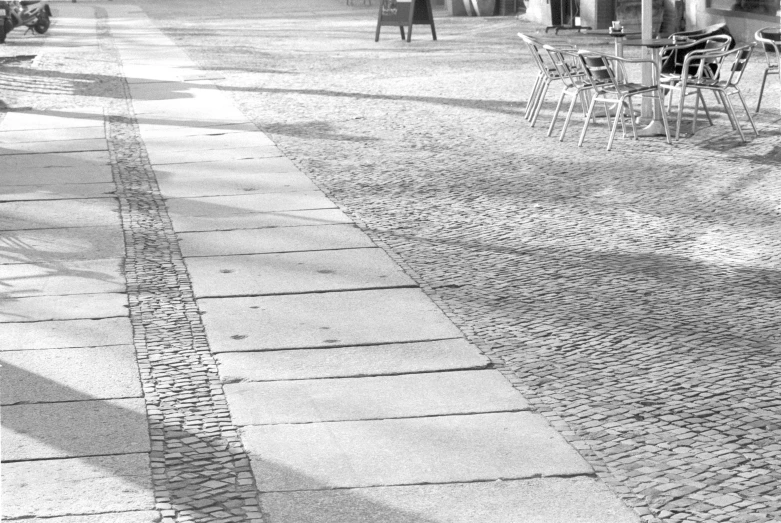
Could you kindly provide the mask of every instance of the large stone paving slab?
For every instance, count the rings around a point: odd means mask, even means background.
[[[134,347],[125,345],[102,347],[38,350],[7,351],[0,353],[0,376],[0,404],[5,405],[21,403],[72,401],[95,399],[141,397],[141,389]]]
[[[0,172],[0,183],[4,185],[29,185],[32,181],[36,184],[100,183],[112,183],[112,175],[107,152],[103,151],[92,151],[88,152],[63,154],[39,154],[8,156],[3,158],[4,167]]]
[[[160,519],[160,512],[153,510],[149,511],[115,512],[100,514],[69,516],[64,516],[41,518],[34,518],[24,519],[25,523],[159,523]]]
[[[0,143],[0,156],[23,154],[50,153],[66,153],[88,151],[100,151],[107,150],[107,143],[105,139],[86,139],[49,141],[14,143]]]
[[[236,215],[250,213],[273,212],[299,210],[328,209],[337,207],[319,191],[299,192],[206,197],[190,198],[174,198],[167,201],[168,211],[172,218],[197,216],[218,218],[224,216]]]
[[[149,136],[144,139],[145,146],[149,149],[154,149],[170,151],[183,151],[240,148],[262,146],[273,146],[274,142],[267,137],[264,133],[258,131],[252,132],[214,133],[183,137],[173,135],[153,137]]]
[[[295,227],[283,227],[260,229],[243,229],[228,231],[181,233],[179,237],[182,253],[185,257],[198,256],[216,256],[248,254],[294,252],[299,251],[320,251],[336,249],[350,249],[375,247],[372,241],[354,225],[329,225],[327,226]]]
[[[475,415],[288,425],[260,425],[242,429],[244,445],[250,454],[259,490],[263,492],[380,486],[428,483],[444,483],[587,474],[594,473],[591,468],[541,416],[527,412],[476,414]]]
[[[176,164],[157,167],[155,171],[157,178],[164,178],[169,174],[183,177],[204,178],[212,177],[224,178],[266,175],[270,174],[289,175],[290,180],[309,179],[295,165],[292,161],[285,157],[273,157],[271,158],[261,158],[238,160],[223,159],[219,161],[184,164],[180,165]],[[182,137],[181,140],[191,140],[195,137]],[[224,136],[229,138],[237,133],[229,133]],[[255,134],[253,133],[241,133],[245,134]]]
[[[194,290],[197,297],[275,294],[408,286],[417,285],[380,248],[327,251],[189,258],[186,263],[192,277]]]
[[[222,380],[226,383],[239,382],[313,379],[319,378],[380,375],[465,369],[480,369],[490,365],[490,360],[462,338],[438,341],[323,349],[307,349],[235,353],[225,353],[217,355]]]
[[[261,503],[270,523],[423,523],[637,523],[640,519],[625,506],[601,483],[591,478],[578,477],[574,478],[555,478],[432,485],[421,485],[275,493],[262,494]]]
[[[39,296],[15,298],[0,298],[0,322],[29,322],[34,321],[103,318],[128,316],[127,297],[120,293],[104,293],[102,294],[88,294],[57,296]]]
[[[459,337],[461,333],[420,289],[379,290],[256,297],[204,299],[198,300],[213,352],[230,352],[390,343],[409,341],[422,341]]]
[[[300,173],[268,173],[259,168],[246,168],[244,164],[257,162],[253,160],[241,160],[243,161],[202,163],[196,164],[180,164],[160,166],[155,169],[156,177],[162,195],[167,198],[175,198],[284,192],[318,190],[308,177]]]
[[[479,370],[373,377],[305,380],[233,384],[224,385],[224,389],[229,402],[233,422],[238,425],[251,425],[377,419],[522,410],[528,408],[528,404],[500,373],[494,370]]]
[[[187,151],[175,150],[168,151],[163,148],[151,148],[147,149],[149,159],[153,166],[159,165],[176,164],[187,164],[201,162],[216,162],[226,160],[236,160],[277,157],[282,156],[281,151],[275,146],[254,146],[254,147],[188,150]]]
[[[119,227],[83,227],[36,229],[17,231],[0,231],[0,263],[50,262],[54,261],[102,259],[123,257],[125,251],[123,234]]]
[[[44,129],[26,130],[8,131],[4,130],[0,131],[0,143],[7,144],[15,144],[29,142],[41,143],[40,142],[84,139],[94,139],[105,138],[105,128],[102,124],[97,126],[69,128],[66,133],[61,129]]]
[[[113,197],[116,190],[115,184],[110,183],[80,183],[76,184],[25,185],[5,185],[0,196],[0,202],[27,200],[52,200],[69,199],[92,198],[108,198]]]
[[[23,131],[27,130],[37,132],[44,130],[56,130],[62,133],[64,129],[71,130],[75,128],[103,126],[103,107],[80,107],[69,111],[55,110],[44,112],[7,112],[0,126],[1,131]]]
[[[154,500],[148,454],[125,455],[4,463],[2,467],[2,495],[3,517],[10,519],[36,516],[45,517],[75,514],[93,514],[117,511],[142,511],[154,509]]]
[[[106,292],[121,292],[125,290],[125,283],[121,259],[68,261],[56,262],[40,262],[32,264],[0,264],[0,279],[4,284],[0,291],[0,299],[14,297],[77,294],[88,294]]]
[[[127,316],[94,320],[90,319],[61,321],[47,321],[12,323],[0,323],[0,351],[27,350],[38,350],[56,348],[86,347],[131,344],[133,340],[131,324]]]
[[[0,230],[12,230],[39,229],[59,227],[76,227],[119,226],[118,204],[115,199],[103,198],[95,199],[77,199],[46,201],[24,201],[0,203]]]
[[[173,217],[173,227],[178,232],[187,232],[244,229],[252,229],[274,227],[287,227],[317,225],[351,224],[352,220],[339,209],[333,208],[329,209],[295,210],[261,213],[249,213],[217,216],[179,216]]]
[[[197,125],[191,122],[185,122],[178,125],[161,123],[157,124],[153,123],[140,123],[139,130],[141,136],[144,141],[164,140],[192,136],[231,134],[250,132],[257,132],[257,128],[252,122],[236,123],[232,123],[225,125],[211,125],[209,124]]]
[[[25,523],[159,523],[160,519],[160,512],[153,510],[149,511],[115,512],[101,514],[51,517],[47,518],[35,518],[25,519]]]
[[[4,406],[2,410],[2,461],[23,460],[148,452],[150,448],[145,401],[141,398],[32,404]]]

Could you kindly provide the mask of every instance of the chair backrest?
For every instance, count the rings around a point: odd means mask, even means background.
[[[681,75],[684,70],[684,61],[689,54],[696,51],[707,51],[720,52],[728,50],[733,42],[732,36],[723,35],[713,35],[693,40],[677,42],[672,45],[664,47],[661,52],[662,74],[671,75]],[[695,75],[699,64],[695,61],[687,72],[691,76]]]
[[[540,73],[550,79],[556,79],[560,77],[555,66],[551,61],[550,57],[543,47],[544,44],[538,40],[522,33],[518,33],[518,35],[526,45],[530,52],[535,63],[540,70]]]
[[[703,28],[689,31],[684,31],[673,33],[670,36],[679,36],[690,37],[694,39],[699,39],[708,36],[724,35],[732,37],[731,33],[726,23],[720,23],[712,25]],[[734,37],[729,49],[735,48]]]
[[[544,45],[543,48],[548,54],[550,59],[566,87],[573,87],[577,88],[582,86],[585,73],[581,67],[577,52],[571,50],[563,49],[549,45]]]
[[[583,70],[593,87],[598,91],[612,90],[619,91],[619,83],[612,64],[611,63],[611,58],[615,60],[615,58],[609,55],[582,50],[577,53]]]
[[[758,30],[755,34],[755,40],[762,45],[767,63],[768,66],[776,66],[781,67],[781,27],[768,27]]]
[[[705,50],[690,53],[685,62],[685,66],[693,67],[693,63],[697,62],[697,73],[693,75],[695,84],[706,85],[717,85],[723,87],[736,87],[742,78],[756,44],[752,43],[730,50],[717,52]],[[726,79],[721,80],[722,73],[727,74]]]
[[[731,60],[730,70],[729,68],[730,73],[725,82],[727,86],[736,86],[741,80],[752,54],[753,50],[756,45],[754,42],[734,49],[725,58],[725,63],[729,63]]]

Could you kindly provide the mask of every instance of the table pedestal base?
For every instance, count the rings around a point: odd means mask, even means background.
[[[666,136],[664,124],[661,120],[653,120],[645,127],[641,129],[638,129],[637,134],[639,136],[657,136],[661,135]]]

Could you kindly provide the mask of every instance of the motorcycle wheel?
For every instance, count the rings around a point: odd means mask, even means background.
[[[50,21],[48,17],[44,16],[40,16],[36,22],[33,26],[33,30],[38,34],[42,34],[46,33],[50,25]]]

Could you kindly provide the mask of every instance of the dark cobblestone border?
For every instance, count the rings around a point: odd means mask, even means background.
[[[130,314],[148,415],[152,443],[151,464],[156,503],[164,522],[259,523],[263,521],[249,459],[232,422],[215,361],[210,351],[181,252],[140,135],[127,82],[121,78],[122,94],[110,106],[106,119],[107,138],[126,244],[125,274],[128,286]],[[96,8],[97,28],[101,46],[119,60],[104,8]]]

